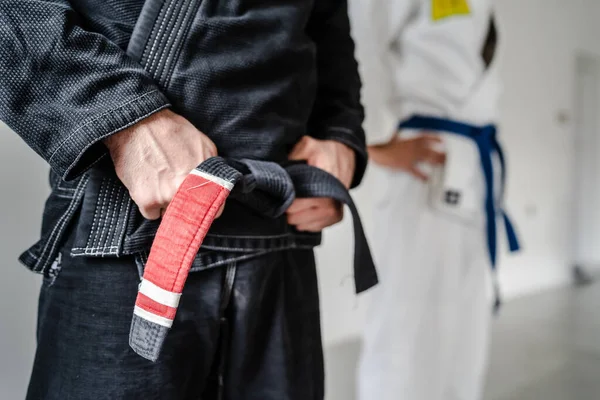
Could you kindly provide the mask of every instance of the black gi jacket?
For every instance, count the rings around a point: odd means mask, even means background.
[[[47,273],[71,220],[78,214],[78,235],[72,255],[105,256],[137,253],[148,248],[157,225],[143,221],[118,178],[101,140],[168,106],[185,117],[216,143],[220,156],[285,162],[290,149],[304,135],[344,142],[357,152],[357,170],[353,185],[359,184],[366,166],[366,156],[359,79],[345,0],[0,0],[0,118],[50,164],[52,193],[46,205],[41,240],[20,258],[35,271]],[[222,263],[236,255],[227,255],[230,249],[239,252],[315,245],[319,238],[297,233],[282,220],[271,221],[233,204],[215,226],[205,241],[207,249],[220,250],[202,265]]]

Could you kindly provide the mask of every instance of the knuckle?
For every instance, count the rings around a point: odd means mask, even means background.
[[[132,198],[137,205],[141,209],[147,210],[151,210],[160,206],[162,202],[156,197],[146,192],[139,192],[132,194]]]
[[[211,156],[216,156],[217,154],[217,148],[215,143],[209,140],[208,147],[208,151]]]
[[[139,207],[140,212],[144,218],[151,220],[159,219],[160,215],[160,209],[157,209],[149,207]]]

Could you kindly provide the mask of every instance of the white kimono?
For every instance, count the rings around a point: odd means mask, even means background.
[[[429,170],[431,180],[426,184],[405,173],[372,166],[370,177],[377,188],[377,198],[373,212],[377,231],[371,241],[381,283],[371,292],[358,375],[359,400],[480,400],[486,368],[493,293],[491,286],[491,268],[486,236],[485,183],[477,147],[471,139],[440,132],[447,155],[446,166]],[[365,86],[363,93],[367,114],[367,136],[370,144],[385,143],[395,134],[398,123],[416,115],[439,117],[479,126],[493,123],[497,120],[499,86],[495,60],[486,69],[482,50],[490,28],[492,0],[351,0],[350,10],[358,57]],[[461,201],[447,203],[447,189],[458,190]],[[398,134],[407,137],[422,134],[421,130],[402,130]]]

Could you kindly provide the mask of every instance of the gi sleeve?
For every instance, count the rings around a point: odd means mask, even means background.
[[[50,164],[51,168],[65,179],[75,178],[108,153],[101,140],[168,106],[169,102],[143,68],[127,56],[121,48],[102,35],[85,30],[80,16],[74,10],[68,0],[1,0],[0,5],[0,118],[34,150]]]
[[[306,31],[316,44],[318,82],[316,99],[309,123],[309,135],[322,140],[335,140],[345,144],[353,149],[356,154],[356,168],[352,187],[358,186],[365,172],[368,157],[366,151],[365,136],[362,126],[364,111],[360,101],[361,82],[358,71],[358,66],[354,56],[354,43],[350,33],[347,0],[317,0]]]

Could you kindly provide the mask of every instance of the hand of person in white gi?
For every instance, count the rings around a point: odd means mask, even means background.
[[[184,118],[168,110],[162,110],[134,125],[104,140],[114,163],[117,175],[129,191],[130,196],[146,219],[154,220],[160,218],[181,184],[191,171],[206,159],[217,155],[217,148],[213,142]],[[217,216],[223,212],[222,207]]]
[[[354,175],[356,160],[356,154],[351,148],[339,142],[331,140],[319,140],[305,135],[292,150],[289,156],[289,160],[304,160],[310,165],[325,170],[340,180],[346,188],[350,187]],[[289,224],[295,226],[299,231],[318,232],[329,226],[336,224],[343,219],[343,207],[341,203],[329,198],[301,198],[294,201],[287,211],[287,220]]]
[[[418,168],[419,163],[427,163],[433,165],[442,165],[445,161],[445,154],[435,150],[436,145],[439,145],[442,141],[440,137],[432,134],[425,134],[411,138],[402,138],[396,135],[387,143],[379,145],[369,146],[368,151],[370,159],[377,164],[384,167],[404,171],[423,181],[428,181],[428,175]]]

